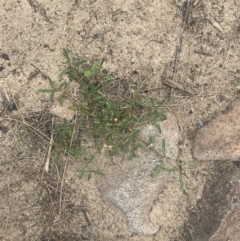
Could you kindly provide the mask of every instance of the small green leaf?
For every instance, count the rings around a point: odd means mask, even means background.
[[[70,82],[69,82],[65,84],[65,91],[68,91],[70,87]]]
[[[59,100],[60,105],[63,106],[64,102],[66,98],[65,97],[61,97]]]
[[[171,172],[175,172],[177,170],[175,168],[171,168],[163,167],[162,165],[162,170],[163,170],[170,173]]]
[[[100,175],[103,175],[101,176],[105,175],[105,174],[101,172],[96,170],[92,170],[93,173]]]
[[[77,67],[87,62],[86,60],[83,60],[79,61],[75,63],[74,64],[75,67]]]
[[[138,116],[137,116],[133,114],[134,115],[132,115],[135,120],[138,121],[139,120]]]
[[[89,110],[89,103],[86,101],[81,103],[83,104],[81,105],[84,110]]]
[[[133,130],[130,134],[131,137],[136,137],[140,131],[141,130]]]
[[[58,91],[64,89],[66,91],[68,91],[70,86],[70,82],[64,82],[60,84],[57,89]]]
[[[50,98],[52,102],[54,101],[54,97],[55,93],[54,91],[50,93]]]
[[[82,169],[78,170],[75,170],[80,173],[79,178],[79,179],[83,179],[82,178],[84,175],[86,171],[87,170]]]
[[[51,87],[52,87],[53,90],[57,89],[56,88],[53,81],[52,81],[50,77],[48,77],[49,82]]]
[[[68,53],[67,49],[64,48],[63,51],[63,53],[69,64],[70,62],[71,64],[71,60]]]
[[[84,76],[87,77],[91,77],[93,74],[92,69],[85,69],[84,72]]]
[[[162,121],[166,120],[166,115],[165,114],[161,112],[156,109],[155,109],[152,114],[152,120],[156,122],[157,121]]]
[[[69,73],[69,75],[73,77],[75,79],[79,78],[78,77],[78,75],[75,69],[72,67]]]
[[[239,91],[240,89],[240,85],[236,87]]]
[[[165,139],[162,139],[162,153],[164,157],[166,156],[166,152],[165,143]]]
[[[60,79],[62,77],[71,71],[72,70],[68,68],[64,70],[59,74]]]
[[[100,69],[105,61],[104,57],[100,62],[99,65]]]
[[[162,161],[154,170],[152,174],[151,175],[152,178],[154,178],[159,174],[162,169]]]
[[[194,160],[193,160],[182,165],[181,164],[182,169],[184,169],[190,166],[195,164],[197,161],[195,158]]]
[[[138,146],[141,147],[145,147],[146,145],[147,144],[141,141],[139,143],[138,141]]]
[[[60,91],[58,90],[62,90],[65,85],[66,82],[63,82],[65,83],[61,83],[58,87],[57,90]]]
[[[182,174],[183,173],[179,172],[179,180],[180,188],[184,194],[184,188],[183,181]]]
[[[99,119],[94,119],[93,123],[97,125],[99,125],[101,122],[101,120]]]
[[[44,93],[51,93],[55,91],[52,89],[40,89],[37,91]]]

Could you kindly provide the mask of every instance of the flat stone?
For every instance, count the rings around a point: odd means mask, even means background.
[[[206,125],[200,129],[195,137],[193,147],[193,156],[200,160],[228,160],[235,161],[239,160],[240,156],[240,99],[236,99],[226,110],[226,111],[218,115],[213,119]]]
[[[239,217],[240,215],[240,173],[235,172],[234,169],[226,169],[226,167],[220,167],[218,171],[217,176],[206,185],[202,198],[197,202],[196,206],[189,214],[189,218],[185,225],[185,232],[184,232],[187,236],[183,234],[180,236],[183,236],[185,240],[204,241],[224,241],[228,240],[235,241],[240,241],[240,231],[239,233],[240,221]]]
[[[239,241],[240,239],[240,230],[239,232],[240,222],[239,218],[240,214],[240,204],[234,206],[233,207],[224,218],[222,221],[221,225],[216,233],[209,241],[224,241],[228,240],[235,241]]]
[[[59,102],[60,101],[56,101],[53,105],[50,110],[50,113],[54,115],[64,119],[65,118],[67,120],[71,120],[74,116],[76,113],[76,111],[68,109],[68,107],[72,106],[73,104],[67,99],[66,99],[63,104],[62,107]]]
[[[138,152],[138,156],[132,160],[125,159],[107,176],[105,181],[99,188],[102,198],[106,205],[116,210],[120,211],[127,221],[129,231],[141,235],[151,235],[155,233],[160,229],[159,225],[151,222],[149,215],[154,202],[167,184],[167,180],[169,180],[169,173],[161,171],[156,178],[152,178],[151,174],[159,162],[160,158],[158,155],[146,148],[140,148]],[[150,137],[155,136],[155,141],[153,145],[157,151],[161,152],[161,147],[162,139],[165,138],[166,148],[166,156],[168,156],[171,164],[175,165],[178,154],[179,128],[176,120],[174,116],[169,114],[166,120],[161,123],[160,124],[162,131],[161,135],[155,126],[149,125],[142,129],[140,136],[143,140],[148,141]]]

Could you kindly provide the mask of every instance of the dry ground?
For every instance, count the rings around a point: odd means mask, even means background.
[[[179,143],[179,162],[185,162],[192,159],[191,150],[192,138],[199,127],[198,121],[208,122],[219,112],[225,109],[231,101],[240,96],[235,87],[240,83],[239,51],[240,33],[240,0],[200,0],[191,4],[183,39],[182,50],[179,57],[179,67],[175,80],[198,93],[190,96],[176,90],[169,100],[170,88],[161,82],[172,75],[176,48],[178,44],[186,3],[180,0],[147,1],[129,0],[71,0],[67,1],[55,0],[1,0],[0,5],[1,40],[0,53],[1,120],[0,127],[0,193],[1,197],[0,208],[0,240],[8,241],[35,240],[70,240],[135,240],[154,241],[193,240],[183,232],[185,222],[198,201],[202,198],[203,191],[220,175],[228,181],[228,174],[235,170],[231,163],[198,162],[196,166],[187,171],[189,178],[185,180],[187,196],[180,191],[177,176],[173,173],[172,180],[153,205],[150,220],[161,225],[160,231],[155,235],[150,237],[138,236],[129,232],[124,219],[121,215],[107,208],[101,200],[97,187],[103,179],[97,176],[89,180],[79,180],[75,169],[82,166],[78,163],[63,158],[52,162],[49,174],[43,172],[49,141],[49,121],[51,117],[48,112],[51,103],[48,96],[38,92],[38,89],[48,87],[48,83],[44,76],[49,74],[55,81],[63,66],[62,48],[67,48],[75,58],[99,59],[104,57],[107,61],[105,67],[117,78],[140,83],[145,86],[151,96],[159,100],[166,99],[165,110],[173,112],[177,118],[181,129],[182,139]],[[99,154],[99,159],[93,164],[107,173],[115,167],[103,154]],[[16,102],[18,110],[5,109],[6,100]],[[211,16],[221,25],[222,31],[214,26],[206,17]],[[44,73],[28,79],[37,68]]]

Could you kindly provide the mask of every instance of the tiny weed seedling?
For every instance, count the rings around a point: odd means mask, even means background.
[[[159,110],[164,101],[157,103],[151,97],[146,97],[145,105],[141,104],[142,97],[139,95],[141,91],[136,83],[130,86],[128,93],[124,97],[110,94],[106,87],[113,81],[110,75],[106,71],[102,71],[102,66],[105,60],[96,61],[91,65],[86,65],[87,61],[83,60],[73,62],[69,56],[68,52],[65,48],[63,52],[66,60],[66,68],[60,73],[59,77],[67,76],[70,81],[57,85],[49,78],[50,89],[40,89],[39,91],[43,93],[49,93],[52,101],[54,100],[56,91],[61,93],[58,99],[61,105],[63,104],[65,99],[71,97],[70,89],[71,81],[75,81],[78,85],[79,101],[75,102],[69,109],[77,110],[80,117],[76,127],[72,122],[65,121],[55,129],[54,133],[55,137],[55,142],[53,145],[56,155],[60,152],[74,156],[77,161],[80,158],[86,162],[84,168],[77,170],[81,179],[86,173],[89,180],[93,174],[104,175],[103,173],[97,170],[89,169],[88,165],[93,162],[94,156],[85,151],[83,146],[79,144],[74,136],[74,128],[79,128],[85,137],[93,140],[98,150],[107,150],[110,156],[116,155],[122,151],[128,153],[130,158],[135,157],[137,149],[143,146],[149,146],[149,143],[144,143],[139,137],[140,127],[150,123],[156,126],[160,133],[161,129],[158,123],[167,119],[163,112]],[[162,146],[162,161],[156,168],[152,174],[153,178],[161,171],[165,171],[170,172],[179,170],[181,178],[180,185],[182,182],[183,169],[187,166],[169,169],[162,166],[167,159],[165,149],[165,142],[163,139]],[[151,141],[154,142],[154,136]]]
[[[156,177],[161,171],[172,172],[178,172],[179,176],[179,180],[180,188],[184,194],[185,193],[186,193],[184,189],[183,180],[183,176],[187,177],[188,178],[184,171],[184,169],[185,169],[192,165],[197,161],[195,160],[193,160],[188,162],[184,164],[181,164],[177,166],[173,166],[173,165],[173,164],[168,161],[169,159],[170,158],[166,156],[166,150],[165,141],[163,138],[162,142],[162,146],[161,153],[162,158],[159,162],[158,166],[154,169],[153,173],[151,174],[152,178]],[[167,166],[171,166],[173,167],[170,168],[165,166],[166,164],[170,164]]]
[[[51,100],[53,101],[54,99],[55,91],[56,93],[59,89],[59,87],[56,87],[53,81],[48,77],[49,83],[51,87],[51,89],[39,89],[39,92],[45,93],[49,93],[50,95]]]

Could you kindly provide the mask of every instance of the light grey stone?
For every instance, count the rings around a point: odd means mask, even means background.
[[[239,232],[240,222],[239,218],[240,212],[240,205],[238,204],[239,205],[234,205],[232,209],[226,215],[222,221],[220,226],[216,233],[214,235],[209,241],[224,241],[228,240],[235,241],[239,241],[240,239],[240,230]]]
[[[228,194],[226,198],[227,200],[227,206],[226,210],[227,210],[225,215],[221,221],[221,223],[219,227],[215,233],[210,239],[209,241],[226,241],[224,240],[239,241],[240,239],[240,233],[239,229],[240,225],[240,218],[239,220],[240,212],[240,175],[238,174],[234,174],[230,182],[230,189]]]
[[[227,108],[225,112],[218,115],[214,118],[206,125],[200,129],[195,137],[193,147],[193,156],[200,160],[230,160],[235,161],[239,160],[240,156],[240,124],[239,120],[240,116],[240,99],[237,99]]]
[[[216,167],[214,178],[207,183],[203,192],[202,198],[198,200],[196,207],[192,208],[189,213],[189,217],[184,226],[185,231],[181,235],[185,240],[204,241],[240,241],[240,235],[239,229],[240,225],[240,221],[239,217],[240,213],[240,173],[236,172],[233,167],[229,165],[228,168],[226,165],[221,167]]]
[[[155,179],[150,176],[160,159],[160,157],[155,153],[146,148],[138,150],[138,156],[132,160],[125,160],[121,163],[107,176],[105,181],[99,188],[102,198],[107,205],[112,208],[120,211],[127,221],[129,231],[135,233],[142,235],[151,235],[155,233],[159,230],[159,225],[151,222],[149,214],[154,201],[163,190],[169,177],[169,173],[161,171]],[[160,123],[162,134],[158,132],[157,128],[151,125],[146,126],[141,132],[141,138],[148,141],[151,136],[155,136],[154,148],[161,152],[161,145],[163,137],[166,143],[166,154],[169,158],[169,162],[175,165],[178,155],[179,128],[174,116],[169,114],[166,121]]]
[[[67,99],[66,99],[63,104],[62,107],[59,102],[60,101],[56,101],[53,105],[50,110],[50,113],[54,115],[64,119],[65,118],[67,120],[71,120],[74,116],[76,113],[76,111],[68,109],[68,107],[72,106],[73,104]]]

